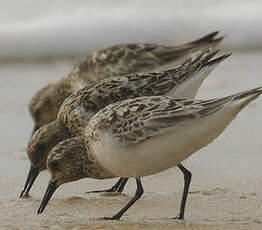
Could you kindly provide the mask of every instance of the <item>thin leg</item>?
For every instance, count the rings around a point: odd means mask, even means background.
[[[185,207],[188,193],[191,180],[192,175],[191,172],[186,169],[182,164],[177,164],[178,168],[181,170],[184,175],[184,188],[183,192],[182,201],[180,207],[180,211],[176,218],[175,219],[183,220],[184,218]]]
[[[120,193],[122,193],[123,190],[128,180],[128,178],[122,178],[122,179],[121,183],[116,191]]]
[[[112,217],[106,217],[103,219],[110,220],[119,220],[124,213],[141,197],[144,191],[141,183],[140,178],[136,178],[137,188],[135,195],[124,208],[120,210],[117,214]]]
[[[95,193],[110,192],[122,192],[125,185],[128,179],[129,178],[120,178],[114,186],[113,186],[109,189],[104,190],[100,190],[85,192],[88,193]],[[121,190],[121,191],[118,190],[122,189]],[[122,185],[123,182],[123,187]]]

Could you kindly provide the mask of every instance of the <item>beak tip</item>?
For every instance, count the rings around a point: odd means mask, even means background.
[[[57,186],[57,181],[50,181],[48,185],[44,196],[40,206],[37,212],[37,214],[41,214],[43,212],[51,197],[55,191],[59,186]]]
[[[24,197],[28,197],[29,195],[30,190],[33,185],[35,180],[37,177],[39,173],[40,172],[38,168],[31,166],[29,172],[23,189],[21,193],[20,194],[20,198]]]
[[[26,188],[24,188],[20,194],[19,197],[22,198],[27,197],[28,196],[28,192],[26,192]]]
[[[40,209],[38,209],[37,214],[40,215],[42,213]]]

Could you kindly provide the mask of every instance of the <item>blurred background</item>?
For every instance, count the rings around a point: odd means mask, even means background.
[[[229,51],[234,54],[216,68],[201,87],[198,98],[206,98],[219,97],[262,85],[262,0],[199,0],[195,1],[173,0],[69,0],[65,1],[59,0],[48,1],[44,0],[0,0],[0,128],[0,150],[0,204],[7,209],[0,214],[0,225],[5,229],[35,229],[40,226],[47,226],[51,223],[59,225],[59,221],[80,219],[90,221],[79,214],[79,202],[71,206],[77,209],[67,215],[41,217],[41,222],[35,214],[50,175],[46,172],[41,175],[32,192],[33,198],[27,201],[18,198],[28,171],[29,165],[26,152],[26,146],[31,134],[33,123],[28,111],[29,101],[36,92],[44,86],[59,79],[69,73],[74,64],[79,58],[87,55],[92,51],[121,43],[147,42],[171,45],[179,45],[196,39],[219,29],[220,35],[227,35],[220,45],[222,52]],[[261,144],[262,122],[261,116],[262,110],[261,100],[257,100],[247,107],[216,141],[207,148],[204,148],[185,161],[185,166],[193,172],[192,191],[211,191],[211,196],[205,196],[200,192],[191,196],[191,202],[200,201],[199,206],[193,204],[188,206],[196,211],[189,217],[189,221],[215,224],[234,223],[260,223],[255,218],[261,220],[262,192],[262,163]],[[180,173],[175,167],[167,171],[143,180],[146,190],[145,197],[150,196],[157,197],[158,200],[167,199],[167,204],[176,197],[177,207],[181,194],[183,179]],[[110,181],[85,180],[65,186],[56,196],[60,199],[75,196],[84,196],[84,192],[91,189],[108,187],[114,183]],[[204,204],[208,208],[214,200],[213,209],[208,211],[210,215],[205,220],[200,211]],[[134,194],[132,184],[127,186],[125,193]],[[102,213],[91,213],[92,208],[85,211],[97,218]],[[68,199],[60,206],[63,212]],[[232,207],[238,210],[228,214]],[[216,209],[219,200],[222,207]],[[169,210],[165,208],[168,217],[171,205]],[[113,211],[109,208],[109,214]],[[150,210],[152,205],[150,200]],[[213,210],[218,210],[219,214]]]
[[[56,0],[52,1],[14,0],[0,1],[0,13],[1,17],[0,26],[0,59],[5,60],[9,59],[46,58],[71,57],[84,55],[93,50],[119,43],[132,42],[150,42],[168,44],[180,44],[218,29],[228,36],[222,46],[234,49],[253,49],[262,48],[262,33],[261,29],[262,17],[262,2],[258,0],[247,1],[243,0],[202,0],[194,1],[172,0],[146,0],[140,1],[136,0],[105,0],[95,1],[90,0],[66,1]]]

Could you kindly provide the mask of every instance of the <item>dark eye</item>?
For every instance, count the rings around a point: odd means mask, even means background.
[[[47,98],[46,101],[47,104],[50,105],[52,101],[51,98]]]
[[[39,151],[43,151],[45,149],[45,145],[41,144],[40,143],[37,147],[38,152]]]
[[[54,170],[58,169],[58,161],[53,161],[51,162],[50,163],[50,168],[52,168]]]
[[[33,111],[35,112],[32,112],[32,115],[35,121],[39,120],[40,116],[40,110],[41,109],[37,108]]]

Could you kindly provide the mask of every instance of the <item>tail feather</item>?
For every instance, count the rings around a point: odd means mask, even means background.
[[[209,46],[214,47],[218,45],[224,38],[225,36],[214,38],[218,35],[219,31],[215,31],[199,39],[193,41],[186,44],[185,45],[193,48],[194,47],[199,47],[200,50],[200,47],[207,47]]]
[[[153,54],[160,62],[158,70],[164,70],[168,69],[175,64],[182,63],[189,58],[198,55],[199,53],[203,54],[208,50],[215,49],[216,46],[222,41],[224,37],[214,38],[218,34],[218,30],[201,38],[192,42],[179,46],[166,46],[161,48],[154,51]]]
[[[216,36],[217,34],[218,36],[219,31],[215,31],[211,33],[206,35],[205,36],[193,41],[189,43],[186,44],[194,44],[198,43],[207,42],[213,41]]]
[[[261,93],[262,95],[262,87],[258,87],[253,89],[244,91],[239,93],[222,98],[218,99],[213,99],[206,101],[200,101],[199,104],[200,105],[204,106],[202,110],[199,113],[200,116],[205,116],[211,113],[213,113],[223,108],[236,106],[238,109],[235,110],[236,114],[239,112],[252,101],[256,99]]]
[[[234,103],[235,104],[239,105],[239,110],[237,111],[240,111],[252,101],[259,97],[262,92],[262,87],[259,87],[257,88],[237,94],[235,96],[233,99]]]
[[[234,99],[235,100],[239,100],[244,99],[248,97],[257,95],[258,97],[261,93],[262,95],[262,87],[258,87],[250,90],[244,91],[240,93],[238,93],[232,96]]]
[[[206,63],[206,65],[210,65],[208,66],[212,65],[217,64],[221,62],[232,55],[232,53],[228,53],[223,55],[222,55],[214,59],[213,59]]]
[[[183,63],[182,66],[185,66],[185,68],[194,69],[195,72],[191,74],[193,76],[200,71],[204,70],[207,74],[206,76],[214,69],[216,65],[223,61],[230,56],[231,56],[231,53],[225,54],[222,55],[216,58],[214,58],[215,56],[219,51],[219,50],[208,49],[195,58],[192,58]]]
[[[209,66],[220,63],[221,62],[232,55],[232,53],[227,53],[220,56],[216,58],[212,59],[216,54],[220,52],[221,51],[217,49],[215,50],[210,48],[206,50],[205,50],[196,57],[191,58],[185,61],[182,65],[193,65],[198,63],[202,65],[202,67],[205,66]]]
[[[169,69],[164,71],[165,73],[178,74],[176,77],[179,76],[180,80],[184,81],[185,79],[193,77],[203,66],[207,65],[211,58],[212,59],[219,51],[220,50],[215,50],[209,49],[204,51],[197,56],[192,58],[187,59],[186,61],[179,66],[177,66],[174,68]]]
[[[177,72],[175,68],[165,72],[168,72],[176,78],[177,85],[175,91],[175,96],[182,98],[187,98],[191,99],[195,97],[201,85],[210,73],[214,70],[217,65],[225,59],[231,55],[225,54],[217,58],[213,58],[220,50],[214,50],[210,49],[203,52],[198,56],[196,58],[192,58],[186,61],[179,69],[179,73],[177,76],[178,70]],[[168,94],[172,95],[173,91]]]
[[[207,49],[201,52],[201,53],[194,57],[192,57],[188,59],[183,63],[181,64],[185,66],[186,65],[190,65],[197,64],[199,62],[206,63],[219,52],[218,48],[217,50],[214,50],[210,48],[208,49]]]
[[[218,52],[219,54],[219,50],[215,50],[213,51],[212,49],[208,49],[207,52],[204,52],[204,56],[203,54],[199,60],[202,65],[204,65],[208,63]]]

